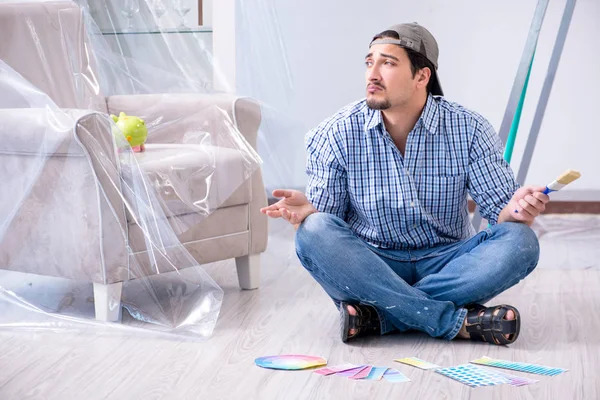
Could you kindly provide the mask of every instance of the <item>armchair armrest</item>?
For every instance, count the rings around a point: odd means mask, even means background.
[[[0,109],[0,175],[6,181],[0,195],[0,209],[15,211],[5,221],[8,232],[0,243],[0,268],[9,267],[16,271],[104,283],[123,279],[128,276],[128,256],[125,213],[118,187],[119,178],[109,118],[104,114],[85,110],[63,110],[55,112],[41,109]],[[36,249],[30,253],[22,249]]]
[[[107,195],[107,199],[114,209],[118,210],[123,208],[118,188],[119,175],[110,123],[106,115],[91,110],[71,109],[63,109],[59,112],[55,112],[42,108],[23,108],[19,109],[0,109],[0,154],[33,156],[38,157],[88,157],[99,183]],[[123,227],[123,218],[117,218]]]
[[[80,119],[95,112],[89,110],[71,109],[65,109],[55,113],[43,108],[21,108],[17,109],[0,109],[0,153],[9,154],[50,156],[83,156],[84,152],[75,139],[74,129]]]

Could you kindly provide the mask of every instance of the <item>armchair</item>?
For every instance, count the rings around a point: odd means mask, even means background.
[[[197,124],[211,124],[202,111],[217,107],[223,110],[251,147],[256,148],[257,132],[261,118],[259,105],[250,99],[230,95],[166,94],[103,96],[96,78],[95,65],[89,51],[81,11],[75,3],[68,1],[34,3],[0,3],[0,59],[51,98],[53,102],[76,121],[75,129],[62,131],[52,138],[53,146],[38,176],[5,228],[5,236],[0,238],[0,269],[93,282],[96,320],[118,321],[122,283],[128,279],[134,279],[128,266],[132,260],[143,261],[146,250],[142,230],[127,208],[123,206],[118,187],[107,183],[118,181],[114,170],[103,168],[89,154],[94,144],[105,147],[108,160],[117,163],[111,153],[112,137],[103,115],[122,112],[144,118],[148,125],[158,127],[148,138],[146,152],[135,154],[139,165],[151,179],[158,180],[166,168],[183,171],[204,162],[202,149],[186,142],[180,133]],[[261,174],[258,169],[246,182],[227,197],[218,199],[219,208],[178,235],[179,241],[199,264],[235,258],[240,287],[246,290],[259,287],[260,255],[267,246],[267,218],[258,211],[268,203]],[[15,164],[23,170],[35,168],[31,145],[48,124],[43,109],[27,108],[3,109],[0,102],[0,174],[16,174]],[[205,179],[195,180],[191,196],[219,195],[220,189],[228,186],[228,176],[241,174],[242,154],[225,143],[210,143],[220,148],[209,190]],[[178,198],[171,192],[164,191],[159,194],[168,206],[167,219],[187,219],[190,209],[177,204]],[[11,194],[1,192],[0,207],[9,207]],[[146,274],[158,273],[150,268],[144,268]],[[79,191],[75,197],[72,192],[73,187]],[[53,227],[51,231],[39,227]]]

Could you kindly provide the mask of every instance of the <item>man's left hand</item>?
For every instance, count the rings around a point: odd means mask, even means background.
[[[502,211],[499,216],[498,223],[505,222],[522,222],[531,225],[536,217],[540,215],[545,209],[546,204],[549,202],[549,196],[543,193],[545,186],[524,186],[517,190],[507,205]]]

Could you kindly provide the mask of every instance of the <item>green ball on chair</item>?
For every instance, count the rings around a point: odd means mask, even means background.
[[[116,130],[113,126],[113,135],[117,136],[122,134],[129,143],[134,152],[142,152],[145,150],[144,145],[147,139],[148,133],[144,120],[138,117],[125,115],[122,111],[117,118],[116,114],[111,116],[116,125]]]

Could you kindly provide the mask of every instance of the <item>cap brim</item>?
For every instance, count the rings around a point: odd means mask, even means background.
[[[436,72],[433,77],[434,79],[431,90],[431,94],[437,96],[443,96],[443,92],[439,81],[439,77],[437,71]]]
[[[442,90],[442,85],[440,85],[440,79],[438,75],[437,70],[433,76],[433,83],[431,86],[431,94],[435,96],[442,96],[445,94]]]

